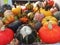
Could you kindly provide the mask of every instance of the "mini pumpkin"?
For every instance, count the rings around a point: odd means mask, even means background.
[[[30,44],[31,44],[36,40],[37,34],[35,31],[35,29],[29,25],[25,24],[27,25],[23,25],[19,27],[16,34],[16,38],[21,42],[19,43]]]
[[[40,8],[40,12],[43,14],[45,15],[43,16],[51,16],[52,14],[50,10],[47,10]]]
[[[25,16],[18,19],[23,23],[27,23],[29,19]]]
[[[4,24],[0,29],[0,45],[7,45],[8,44],[13,40],[14,36],[14,32],[9,28],[5,28]],[[3,44],[3,42],[4,42],[4,43]]]
[[[57,19],[55,17],[51,16],[46,16],[48,17],[43,18],[42,23],[43,25],[48,24],[49,20],[50,22],[51,20],[52,24],[57,24]]]
[[[14,15],[12,11],[10,10],[6,10],[4,13],[4,17],[8,15]]]
[[[42,42],[47,43],[51,43],[49,44],[60,42],[60,27],[59,29],[58,25],[54,24],[51,23],[53,22],[49,22],[49,23],[45,25],[39,29],[39,36],[42,41]]]
[[[15,7],[12,8],[12,12],[16,15],[20,14],[21,13],[21,9],[20,4],[18,7],[17,5],[15,9]]]
[[[3,23],[6,25],[14,21],[15,20],[14,15],[8,15],[2,19]]]
[[[29,2],[25,4],[25,5],[28,10],[32,10],[33,9],[33,5]]]
[[[19,26],[23,25],[22,24],[19,20],[17,20],[13,22],[6,26],[9,28],[13,30],[15,34]]]
[[[29,14],[27,15],[30,20],[33,20],[34,16],[34,13],[33,12],[29,12],[31,13],[27,13]]]
[[[38,12],[36,14],[35,12],[34,19],[34,20],[38,21],[42,21],[42,20],[44,17],[44,15]]]

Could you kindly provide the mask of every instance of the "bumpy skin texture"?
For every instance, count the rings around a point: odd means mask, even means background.
[[[3,31],[0,31],[0,45],[6,45],[10,43],[13,39],[14,37],[14,33],[11,29],[7,28]]]
[[[20,41],[20,43],[24,43],[24,44],[32,44],[36,40],[36,37],[37,37],[37,33],[35,32],[35,30],[34,30],[35,29],[29,26],[29,25],[27,25],[28,26],[32,29],[32,33],[26,36],[23,38],[23,36],[20,34],[20,31],[21,29],[24,25],[23,25],[19,27],[16,34],[16,38]],[[27,38],[27,37],[29,37]],[[25,25],[26,26],[26,25]]]
[[[51,20],[52,24],[57,24],[57,19],[55,17],[51,16],[46,16],[48,17],[43,18],[42,23],[43,25],[48,24],[49,20],[50,22]]]
[[[54,27],[50,30],[48,27],[48,25],[46,25],[42,27],[41,28],[39,31],[39,36],[42,41],[42,42],[47,43],[56,43],[60,41],[60,29],[57,25],[53,24],[52,27]]]

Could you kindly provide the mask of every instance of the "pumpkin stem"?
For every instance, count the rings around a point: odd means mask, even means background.
[[[52,23],[50,22],[48,22],[48,27],[51,31],[52,27]]]
[[[1,31],[4,31],[5,30],[5,26],[4,24],[1,28]]]

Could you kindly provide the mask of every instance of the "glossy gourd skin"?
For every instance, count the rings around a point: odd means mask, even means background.
[[[56,43],[60,42],[60,27],[57,26],[59,25],[53,24],[52,25],[52,29],[49,29],[48,26],[49,25],[45,25],[39,29],[39,36],[42,41],[42,42],[47,43],[51,43],[49,44]]]
[[[9,28],[10,28],[16,33],[17,30],[20,25],[21,27],[22,23],[18,20],[17,20],[13,22],[6,26]]]
[[[42,23],[43,25],[48,24],[49,20],[50,22],[51,20],[52,24],[57,24],[57,19],[55,17],[51,16],[46,16],[48,17],[43,18]]]
[[[7,28],[5,28],[4,31],[1,31],[1,28],[0,31],[0,45],[6,45],[10,43],[13,39],[14,37],[14,33],[11,29]]]
[[[31,44],[36,40],[37,34],[35,31],[36,30],[29,25],[23,25],[19,27],[16,34],[16,38],[21,42],[19,43],[30,44]],[[27,27],[31,28],[32,32],[28,35],[26,35],[23,39],[23,35],[20,33],[21,29],[25,26],[29,26]],[[22,31],[25,33],[27,32]],[[26,30],[29,31],[31,30]],[[27,29],[27,28],[26,27],[26,29]]]

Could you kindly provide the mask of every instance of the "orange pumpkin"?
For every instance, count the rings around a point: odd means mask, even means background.
[[[19,19],[22,23],[27,23],[29,19],[25,16]]]
[[[3,24],[8,24],[14,21],[15,20],[14,15],[7,15],[7,16],[2,19],[2,21],[5,23]]]
[[[13,6],[12,11],[15,15],[19,15],[17,14],[21,13],[21,7],[20,6],[16,6],[16,8],[14,7]]]

